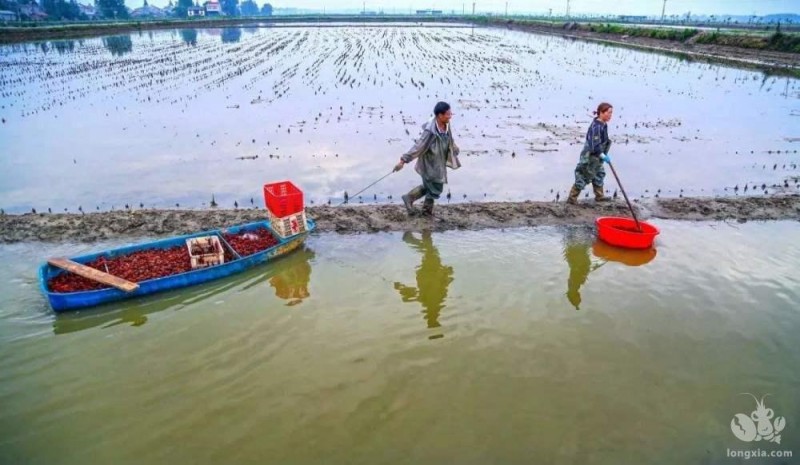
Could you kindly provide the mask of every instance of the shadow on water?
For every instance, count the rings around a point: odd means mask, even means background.
[[[239,42],[242,34],[241,28],[223,28],[222,30],[221,37],[222,43],[235,43]]]
[[[105,305],[87,310],[61,313],[56,314],[53,329],[55,334],[66,334],[101,326],[108,328],[126,324],[137,327],[147,323],[149,315],[170,309],[177,310],[203,301],[241,286],[241,290],[246,290],[269,282],[274,289],[276,297],[287,301],[288,306],[297,305],[310,296],[309,287],[311,272],[311,261],[315,256],[314,252],[304,247],[284,257],[279,258],[267,264],[227,278],[207,284],[135,299],[125,302]]]
[[[633,267],[646,265],[655,259],[657,252],[656,248],[652,248],[641,250],[620,248],[608,244],[597,239],[592,246],[592,251],[594,256],[607,262],[614,262]]]
[[[131,52],[133,47],[132,40],[130,35],[119,35],[115,36],[103,37],[103,44],[106,49],[111,52],[113,56],[122,56]]]
[[[180,29],[180,34],[182,39],[187,45],[194,46],[197,44],[197,38],[198,34],[197,29],[191,28],[185,29]]]
[[[290,257],[286,257],[287,265],[283,267],[269,279],[270,284],[274,289],[276,297],[287,301],[287,306],[292,306],[300,304],[305,299],[311,296],[308,288],[310,281],[312,268],[310,262],[315,256],[314,252],[308,249],[303,249],[293,253]]]
[[[449,285],[453,282],[453,268],[442,263],[438,250],[433,244],[431,231],[422,232],[421,240],[409,232],[404,233],[402,240],[422,255],[421,263],[416,269],[416,287],[395,282],[394,287],[399,293],[403,302],[418,302],[423,308],[423,313],[429,329],[440,327],[439,316],[444,307]],[[429,336],[429,340],[445,337],[440,333]]]
[[[582,229],[568,229],[564,239],[563,256],[569,267],[569,273],[566,296],[570,303],[579,311],[582,300],[580,289],[587,281],[589,273],[601,265],[592,263],[589,252],[593,239],[587,231]]]
[[[61,40],[57,41],[50,41],[50,47],[56,50],[60,54],[72,52],[75,50],[75,41],[71,40]]]
[[[643,250],[636,250],[620,248],[609,245],[595,238],[592,230],[573,228],[567,231],[564,240],[563,256],[569,267],[569,273],[566,296],[569,302],[579,311],[582,300],[580,289],[587,281],[590,273],[610,262],[620,263],[627,266],[640,266],[645,265],[655,259],[657,252],[655,248]],[[592,261],[592,255],[598,260]]]

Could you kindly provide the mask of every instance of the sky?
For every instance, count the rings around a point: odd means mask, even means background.
[[[448,12],[455,9],[459,14],[463,8],[470,12],[472,0],[302,0],[255,0],[259,6],[268,1],[276,8],[325,9],[329,11],[350,9],[361,10],[365,1],[367,10],[378,11],[382,10],[387,13],[429,8],[438,9]],[[694,15],[763,15],[777,13],[800,13],[800,0],[666,0],[666,15],[680,15],[690,12]],[[575,14],[650,15],[660,16],[664,0],[570,0],[571,12]],[[567,0],[508,0],[508,12],[533,13],[548,13],[551,8],[554,15],[565,13]],[[477,12],[504,12],[507,0],[475,0]],[[126,0],[126,6],[133,8],[140,7],[142,0]],[[153,0],[148,3],[158,6],[165,6],[169,0]]]

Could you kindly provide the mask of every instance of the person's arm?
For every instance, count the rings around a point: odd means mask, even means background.
[[[591,154],[596,156],[600,156],[603,152],[605,141],[603,137],[603,129],[601,125],[595,120],[590,127],[587,136],[587,141],[589,145],[589,150]]]
[[[608,155],[610,148],[611,145],[611,141],[608,135],[608,132],[607,125],[604,125],[603,130],[603,137],[604,141],[603,146],[603,154]]]
[[[401,156],[401,161],[404,163],[409,163],[420,156],[428,149],[431,137],[433,136],[429,131],[423,130],[419,137],[415,142],[415,143],[406,153]]]
[[[454,137],[452,130],[450,130],[450,136],[453,148],[453,152],[455,156],[458,156],[460,153],[460,149],[456,143]]]
[[[395,282],[394,287],[399,293],[403,302],[413,302],[418,300],[419,294],[417,288],[405,285],[399,282]]]
[[[435,137],[428,131],[424,129],[421,134],[412,147],[405,153],[401,157],[399,163],[395,166],[394,171],[396,172],[402,169],[405,164],[409,163],[423,154],[429,147],[431,137]]]

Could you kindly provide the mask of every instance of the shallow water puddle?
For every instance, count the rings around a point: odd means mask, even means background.
[[[35,265],[45,256],[86,251],[85,245],[20,244],[0,247],[0,292],[4,297],[0,321],[0,462],[217,463],[311,463],[429,463],[445,461],[484,463],[728,463],[726,449],[800,449],[796,432],[800,354],[795,337],[800,328],[799,223],[734,224],[662,222],[656,250],[629,252],[596,243],[590,229],[550,228],[432,234],[320,235],[311,238],[306,249],[273,264],[224,281],[93,310],[57,315],[50,313],[36,290]],[[770,394],[765,403],[788,422],[780,446],[738,441],[729,429],[732,417],[755,409],[755,401],[741,393]]]

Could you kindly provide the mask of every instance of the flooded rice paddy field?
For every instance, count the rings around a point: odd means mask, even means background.
[[[800,328],[799,223],[739,224],[664,222],[655,252],[622,252],[596,243],[590,229],[553,227],[475,232],[394,233],[354,236],[323,234],[310,238],[306,249],[274,263],[216,283],[85,311],[53,315],[36,289],[35,266],[48,256],[100,249],[120,244],[17,244],[0,247],[0,292],[4,297],[0,321],[0,463],[442,463],[736,463],[726,456],[728,449],[800,450],[797,431],[800,352],[795,339]],[[741,393],[770,394],[766,405],[787,419],[781,445],[739,442],[729,430],[734,414],[755,410],[755,401]]]
[[[752,412],[755,402],[740,393],[769,394],[767,405],[788,422],[780,448],[800,453],[797,334],[800,329],[800,222],[686,223],[656,219],[662,230],[654,251],[624,252],[596,242],[591,228],[561,225],[527,229],[311,236],[306,248],[274,263],[219,282],[79,312],[54,315],[39,292],[35,269],[47,256],[72,256],[125,244],[131,236],[98,242],[13,243],[0,246],[0,463],[532,463],[731,463],[727,449],[771,448],[770,444],[738,442],[729,426],[735,414]],[[7,212],[69,212],[135,208],[202,208],[213,199],[223,208],[261,206],[261,184],[288,177],[305,189],[308,205],[335,202],[387,173],[412,141],[437,100],[450,100],[464,168],[451,175],[452,202],[564,199],[592,109],[603,99],[615,104],[612,156],[629,192],[636,198],[760,195],[797,191],[800,108],[800,82],[755,72],[522,32],[462,27],[294,27],[191,29],[0,47],[0,208]],[[418,179],[408,168],[353,202],[392,203]],[[321,208],[330,231],[348,219]],[[112,212],[112,230],[133,222]],[[44,216],[68,223],[88,215]],[[458,227],[458,205],[444,211]],[[394,207],[374,207],[394,219]]]
[[[214,200],[223,207],[260,205],[260,185],[271,180],[291,178],[305,190],[309,204],[336,202],[347,190],[351,194],[385,174],[413,141],[437,100],[448,100],[454,108],[453,130],[462,151],[463,169],[451,174],[449,188],[453,201],[564,199],[592,111],[601,100],[615,104],[615,117],[610,126],[613,159],[629,193],[636,198],[729,195],[760,195],[797,190],[800,141],[800,84],[797,79],[772,77],[757,71],[684,61],[673,57],[521,32],[467,27],[297,27],[188,29],[0,47],[0,206],[5,212],[103,210],[131,207],[200,208]],[[406,168],[353,202],[398,203],[399,195],[418,182],[413,170]],[[608,191],[616,187],[609,174]]]

